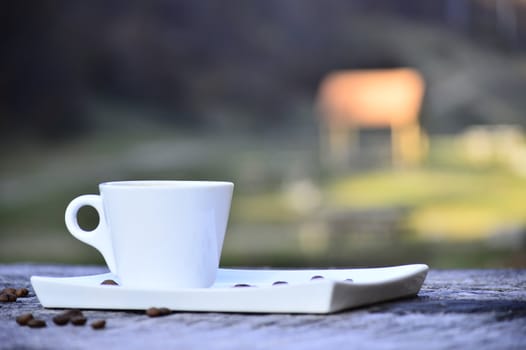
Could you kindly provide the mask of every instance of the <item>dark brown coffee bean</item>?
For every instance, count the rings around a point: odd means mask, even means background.
[[[146,315],[148,315],[150,317],[157,317],[161,315],[161,310],[155,307],[151,307],[146,310]]]
[[[0,291],[0,294],[16,294],[16,289],[14,288],[5,288]]]
[[[238,284],[234,285],[235,288],[244,287],[253,287],[249,284],[248,284],[240,283],[242,284]]]
[[[163,307],[159,308],[155,307],[150,307],[152,308],[148,308],[145,312],[149,317],[156,317],[163,316],[171,314],[171,310],[168,308]]]
[[[275,286],[280,285],[286,285],[289,283],[285,281],[276,281],[271,285]]]
[[[71,317],[67,315],[63,314],[61,314],[54,316],[52,319],[55,324],[61,326],[65,325],[70,322]]]
[[[71,310],[66,310],[63,312],[53,317],[53,322],[58,325],[63,326],[61,325],[65,325],[71,321],[73,317],[85,318],[81,310],[75,309],[69,309]]]
[[[71,309],[63,312],[63,315],[69,316],[70,318],[75,316],[79,316],[84,317],[84,316],[81,310],[77,309]]]
[[[27,297],[29,293],[28,289],[24,288],[20,288],[15,291],[15,294],[17,298],[23,297]]]
[[[21,315],[16,318],[16,322],[20,325],[23,326],[27,325],[29,321],[33,319],[33,315],[31,313],[27,313]]]
[[[76,326],[80,326],[85,325],[85,324],[87,320],[88,319],[83,316],[73,316],[70,320],[72,324]]]
[[[5,292],[7,293],[0,294],[0,302],[15,302],[17,299],[16,295],[14,294],[9,293]]]
[[[159,308],[160,317],[161,316],[163,316],[171,314],[171,310],[167,308],[163,307]]]
[[[106,324],[106,321],[104,320],[97,320],[91,323],[91,327],[94,329],[101,329],[105,328]]]
[[[113,285],[118,286],[118,283],[116,281],[109,279],[102,281],[101,284],[102,285]]]
[[[27,322],[27,326],[28,326],[31,328],[39,328],[46,327],[46,323],[44,320],[36,319],[32,319]]]
[[[324,277],[320,275],[314,275],[316,276],[312,276],[311,279],[312,280],[324,279]]]

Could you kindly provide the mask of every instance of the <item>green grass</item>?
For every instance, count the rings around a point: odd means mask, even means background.
[[[524,226],[526,222],[526,179],[515,175],[503,169],[496,168],[492,170],[476,171],[461,169],[440,170],[430,169],[418,169],[405,171],[387,170],[380,172],[366,173],[337,180],[327,186],[328,203],[333,206],[353,209],[383,207],[410,207],[407,225],[409,229],[421,236],[444,234],[448,239],[474,239],[483,237],[500,229],[510,226]]]
[[[274,192],[272,193],[267,193],[240,195],[233,200],[231,212],[231,220],[235,222],[248,222],[258,224],[265,223],[269,224],[280,223],[288,223],[298,221],[298,214],[293,211],[287,204],[284,199],[282,194],[278,192]]]
[[[405,220],[405,228],[423,239],[473,240],[485,238],[489,235],[513,227],[526,227],[526,179],[499,168],[476,171],[464,168],[446,169],[421,168],[409,170],[387,169],[361,173],[333,179],[321,187],[323,195],[323,209],[330,208],[337,211],[398,207],[407,209],[408,214]],[[301,216],[290,207],[281,191],[269,193],[242,194],[237,197],[232,214],[235,222],[268,223],[293,223],[302,220]]]

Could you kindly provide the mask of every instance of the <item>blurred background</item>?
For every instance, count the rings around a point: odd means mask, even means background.
[[[106,0],[9,1],[3,1],[0,21],[0,262],[104,263],[98,252],[69,236],[62,220],[68,201],[81,194],[98,193],[97,183],[112,180],[142,179],[227,180],[236,184],[221,265],[240,266],[376,266],[424,262],[435,268],[476,267],[526,267],[526,0],[314,0],[218,1],[163,0],[141,1]],[[98,217],[86,207],[78,215],[83,227],[95,228]]]

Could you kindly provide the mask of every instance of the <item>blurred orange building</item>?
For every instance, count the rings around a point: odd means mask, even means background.
[[[359,128],[391,128],[391,147],[393,164],[414,164],[419,162],[425,154],[427,146],[426,138],[420,127],[419,118],[425,87],[424,81],[420,73],[414,69],[404,68],[397,69],[351,70],[336,71],[329,74],[324,78],[320,86],[317,101],[317,107],[321,117],[321,132],[322,154],[334,165],[347,164],[351,147],[358,147]]]

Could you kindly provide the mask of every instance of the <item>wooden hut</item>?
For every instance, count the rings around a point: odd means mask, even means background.
[[[317,108],[321,118],[320,130],[321,134],[322,157],[331,164],[340,166],[348,163],[351,147],[359,147],[358,137],[360,128],[391,128],[391,144],[392,160],[394,164],[403,165],[418,163],[425,154],[427,147],[426,138],[420,126],[419,116],[425,88],[424,80],[418,71],[408,68],[398,68],[396,69],[352,70],[335,71],[329,74],[321,82],[317,99]]]

